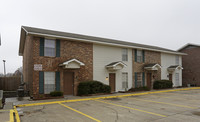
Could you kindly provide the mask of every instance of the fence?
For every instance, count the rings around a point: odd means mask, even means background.
[[[0,77],[0,90],[9,91],[16,91],[21,83],[21,77]]]

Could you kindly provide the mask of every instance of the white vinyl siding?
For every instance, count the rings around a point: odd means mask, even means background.
[[[113,62],[120,61],[122,61],[122,49],[124,49],[120,47],[108,46],[96,44],[94,44],[93,47],[93,79],[99,81],[100,81],[105,84],[109,85],[109,73],[113,73],[113,71],[108,70],[105,66]],[[131,88],[133,83],[132,78],[132,58],[132,49],[128,48],[127,47],[128,55],[128,61],[123,61],[127,66],[120,70],[117,70],[115,71],[116,75],[115,86],[116,84],[116,92],[120,91],[124,91],[125,89],[122,88],[122,74],[123,72],[127,72],[128,74],[128,88],[126,89],[130,89]]]
[[[128,73],[127,72],[123,72],[122,75],[122,89],[123,89],[127,90],[128,86]]]
[[[143,62],[142,56],[143,58],[142,54],[142,50],[137,50],[137,62]]]
[[[128,61],[128,49],[124,48],[122,50],[122,61]]]
[[[142,87],[143,86],[142,83],[142,73],[140,72],[138,73],[137,74],[137,87]]]
[[[55,40],[49,39],[45,39],[44,48],[44,56],[56,57],[55,56],[55,51],[56,53],[55,48]]]
[[[44,92],[45,94],[49,94],[50,92],[55,91],[55,72],[44,72]]]

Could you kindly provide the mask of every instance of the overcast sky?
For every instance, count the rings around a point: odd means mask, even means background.
[[[6,59],[6,68],[7,72],[13,72],[18,68],[22,66],[22,57],[18,56],[19,44],[20,30],[22,25],[67,32],[82,34],[101,37],[121,40],[144,44],[153,45],[176,50],[187,43],[191,43],[200,44],[200,0],[0,0],[0,29],[2,45],[0,47],[0,73],[3,73],[3,64],[2,60]]]

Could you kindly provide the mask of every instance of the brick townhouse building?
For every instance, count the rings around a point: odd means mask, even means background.
[[[191,43],[184,45],[183,47],[179,49],[179,51],[187,54],[188,55],[183,56],[182,59],[182,63],[184,68],[183,73],[183,86],[200,86],[200,45],[194,44],[189,44]]]
[[[103,83],[111,86],[111,91],[115,92],[127,90],[131,88],[145,86],[152,88],[153,81],[163,79],[172,80],[174,87],[178,86],[182,86],[182,55],[186,54],[179,52],[159,47],[145,45],[110,39],[89,36],[56,31],[23,26],[21,26],[21,32],[19,50],[19,55],[23,57],[23,79],[26,85],[25,86],[26,90],[30,91],[30,95],[35,99],[42,97],[44,97],[52,91],[63,91],[65,95],[77,95],[77,87],[80,82],[91,80],[97,80]]]

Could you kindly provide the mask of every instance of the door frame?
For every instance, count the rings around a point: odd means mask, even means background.
[[[112,73],[109,73],[109,85],[111,88],[111,92],[112,92],[115,92],[116,90],[116,73]],[[113,91],[112,90],[110,79],[110,74],[112,74],[113,75],[114,74],[114,89]]]
[[[65,96],[65,87],[64,89],[65,85],[65,80],[64,76],[65,78],[65,73],[72,73],[73,75],[73,77],[72,86],[73,84],[72,89],[72,94],[70,95],[74,95],[74,84],[75,80],[74,75],[75,77],[75,72],[71,71],[63,71],[63,93]]]
[[[172,83],[173,81],[173,74],[171,73],[169,73],[169,81],[171,78]]]
[[[147,86],[148,88],[152,89],[152,73],[147,73]],[[150,80],[149,82],[148,80]],[[149,84],[150,86],[148,86]],[[149,76],[150,75],[150,76]],[[150,78],[150,79],[149,79]]]

